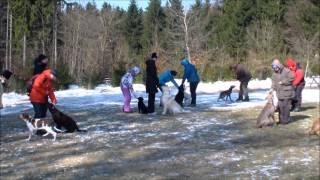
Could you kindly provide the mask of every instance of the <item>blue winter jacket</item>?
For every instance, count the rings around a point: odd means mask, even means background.
[[[162,73],[159,77],[159,82],[160,86],[166,85],[167,82],[171,81],[174,85],[175,87],[179,88],[179,87],[175,80],[170,71],[172,70],[166,70],[166,71]]]
[[[199,82],[200,80],[200,79],[197,72],[196,68],[193,64],[189,63],[188,59],[184,59],[180,62],[182,63],[180,64],[184,66],[184,70],[183,81],[184,83],[185,79],[189,80],[187,81],[193,83],[195,82]]]

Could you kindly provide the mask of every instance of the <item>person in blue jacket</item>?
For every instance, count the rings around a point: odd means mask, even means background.
[[[184,73],[182,81],[181,86],[183,86],[186,79],[187,79],[190,84],[190,91],[192,100],[191,101],[191,105],[189,106],[196,106],[196,91],[198,84],[200,81],[200,79],[197,72],[195,65],[191,64],[188,59],[187,60],[186,58],[181,61],[181,65],[185,66],[184,67]]]
[[[166,71],[162,73],[159,77],[159,82],[160,88],[163,86],[165,86],[167,82],[171,81],[178,90],[179,87],[175,80],[174,79],[174,78],[177,74],[177,72],[172,70],[166,70]]]

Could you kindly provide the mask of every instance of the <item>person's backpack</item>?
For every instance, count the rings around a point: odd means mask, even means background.
[[[39,74],[35,74],[37,75],[34,75],[31,79],[27,81],[26,86],[26,92],[28,96],[30,95],[32,88],[34,80],[39,76]]]

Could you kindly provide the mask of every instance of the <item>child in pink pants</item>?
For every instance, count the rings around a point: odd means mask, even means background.
[[[130,107],[131,98],[131,94],[134,94],[133,85],[133,81],[136,75],[138,75],[140,71],[140,68],[138,67],[134,67],[128,71],[121,79],[120,87],[124,97],[124,101],[123,112],[127,113],[131,113],[132,111]]]

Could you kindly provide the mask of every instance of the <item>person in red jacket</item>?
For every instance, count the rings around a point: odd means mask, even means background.
[[[292,83],[294,87],[295,91],[295,97],[292,102],[292,106],[291,110],[296,111],[300,111],[302,98],[302,90],[304,89],[305,83],[304,76],[304,72],[302,68],[300,67],[300,63],[296,63],[294,59],[290,58],[288,58],[287,61],[287,67],[293,72],[294,78],[293,82]]]
[[[42,118],[46,117],[48,99],[48,95],[53,104],[56,104],[57,102],[52,84],[52,81],[56,79],[56,71],[48,69],[46,69],[34,79],[34,81],[32,85],[30,96],[30,100],[33,106],[34,110],[35,113],[34,118]]]

